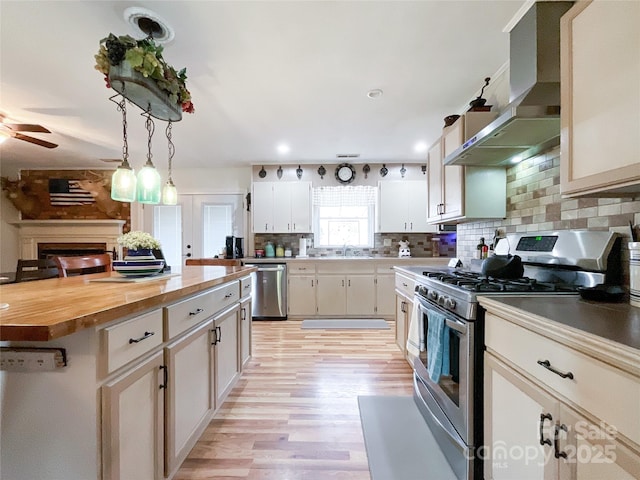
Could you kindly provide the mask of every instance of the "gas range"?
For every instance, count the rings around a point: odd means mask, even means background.
[[[421,275],[416,275],[416,295],[437,305],[441,308],[457,315],[466,320],[475,320],[477,315],[477,295],[577,295],[579,286],[591,287],[601,283],[614,283],[620,281],[620,239],[616,233],[578,230],[574,231],[542,232],[534,234],[511,234],[499,241],[495,251],[497,255],[518,255],[522,260],[524,275],[519,278],[501,278],[484,275],[482,272],[447,268],[424,268]]]

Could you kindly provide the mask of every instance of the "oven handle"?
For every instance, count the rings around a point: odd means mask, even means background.
[[[445,319],[445,323],[449,328],[458,332],[464,335],[466,335],[468,331],[468,328],[466,324],[456,319],[452,319],[447,316]],[[447,312],[442,310],[434,305],[425,305],[423,300],[419,298],[415,298],[415,302],[417,300],[420,311],[428,316],[430,308],[438,311],[446,316]]]

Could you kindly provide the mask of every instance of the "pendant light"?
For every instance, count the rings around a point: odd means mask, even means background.
[[[143,167],[139,172],[137,176],[137,201],[141,203],[152,204],[156,204],[160,203],[161,193],[161,178],[159,173],[153,164],[152,160],[151,145],[152,136],[154,131],[154,124],[149,113],[147,111],[147,118],[145,125],[148,132],[148,146],[147,161]]]
[[[126,102],[124,96],[118,104],[118,110],[122,111],[123,121],[123,159],[121,164],[112,175],[111,186],[111,198],[118,201],[131,202],[135,201],[136,191],[136,178],[135,173],[129,164],[128,159],[127,125],[126,114]]]
[[[177,190],[172,179],[172,160],[175,153],[175,148],[172,139],[172,123],[170,119],[166,131],[166,135],[168,142],[168,179],[162,191],[162,203],[166,205],[177,205]]]

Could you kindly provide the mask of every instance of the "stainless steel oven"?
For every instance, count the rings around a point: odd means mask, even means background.
[[[414,389],[417,405],[459,480],[482,480],[482,460],[475,452],[483,446],[483,385],[484,311],[478,304],[477,297],[481,295],[577,295],[576,287],[620,282],[620,240],[615,233],[590,231],[557,231],[532,234],[510,234],[498,243],[496,253],[503,255],[519,255],[524,266],[524,276],[520,278],[498,278],[467,270],[412,267],[417,284],[407,346],[414,368]]]

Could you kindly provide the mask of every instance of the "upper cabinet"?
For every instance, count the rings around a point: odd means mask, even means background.
[[[418,180],[403,180],[399,181],[389,181],[379,182],[379,218],[378,233],[399,232],[415,233],[436,232],[437,228],[427,223],[427,182]]]
[[[501,218],[506,217],[506,169],[497,167],[443,166],[443,158],[455,150],[495,118],[494,112],[467,112],[452,125],[443,129],[442,137],[429,149],[427,162],[428,168],[428,223],[453,223],[478,219]]]
[[[576,196],[593,194],[618,195],[640,191],[640,54],[640,1],[614,2],[603,0],[577,2],[561,19],[561,72],[562,76],[561,145],[561,191],[563,195]]]
[[[253,233],[311,233],[311,182],[300,182],[253,182],[252,187],[252,197]]]

